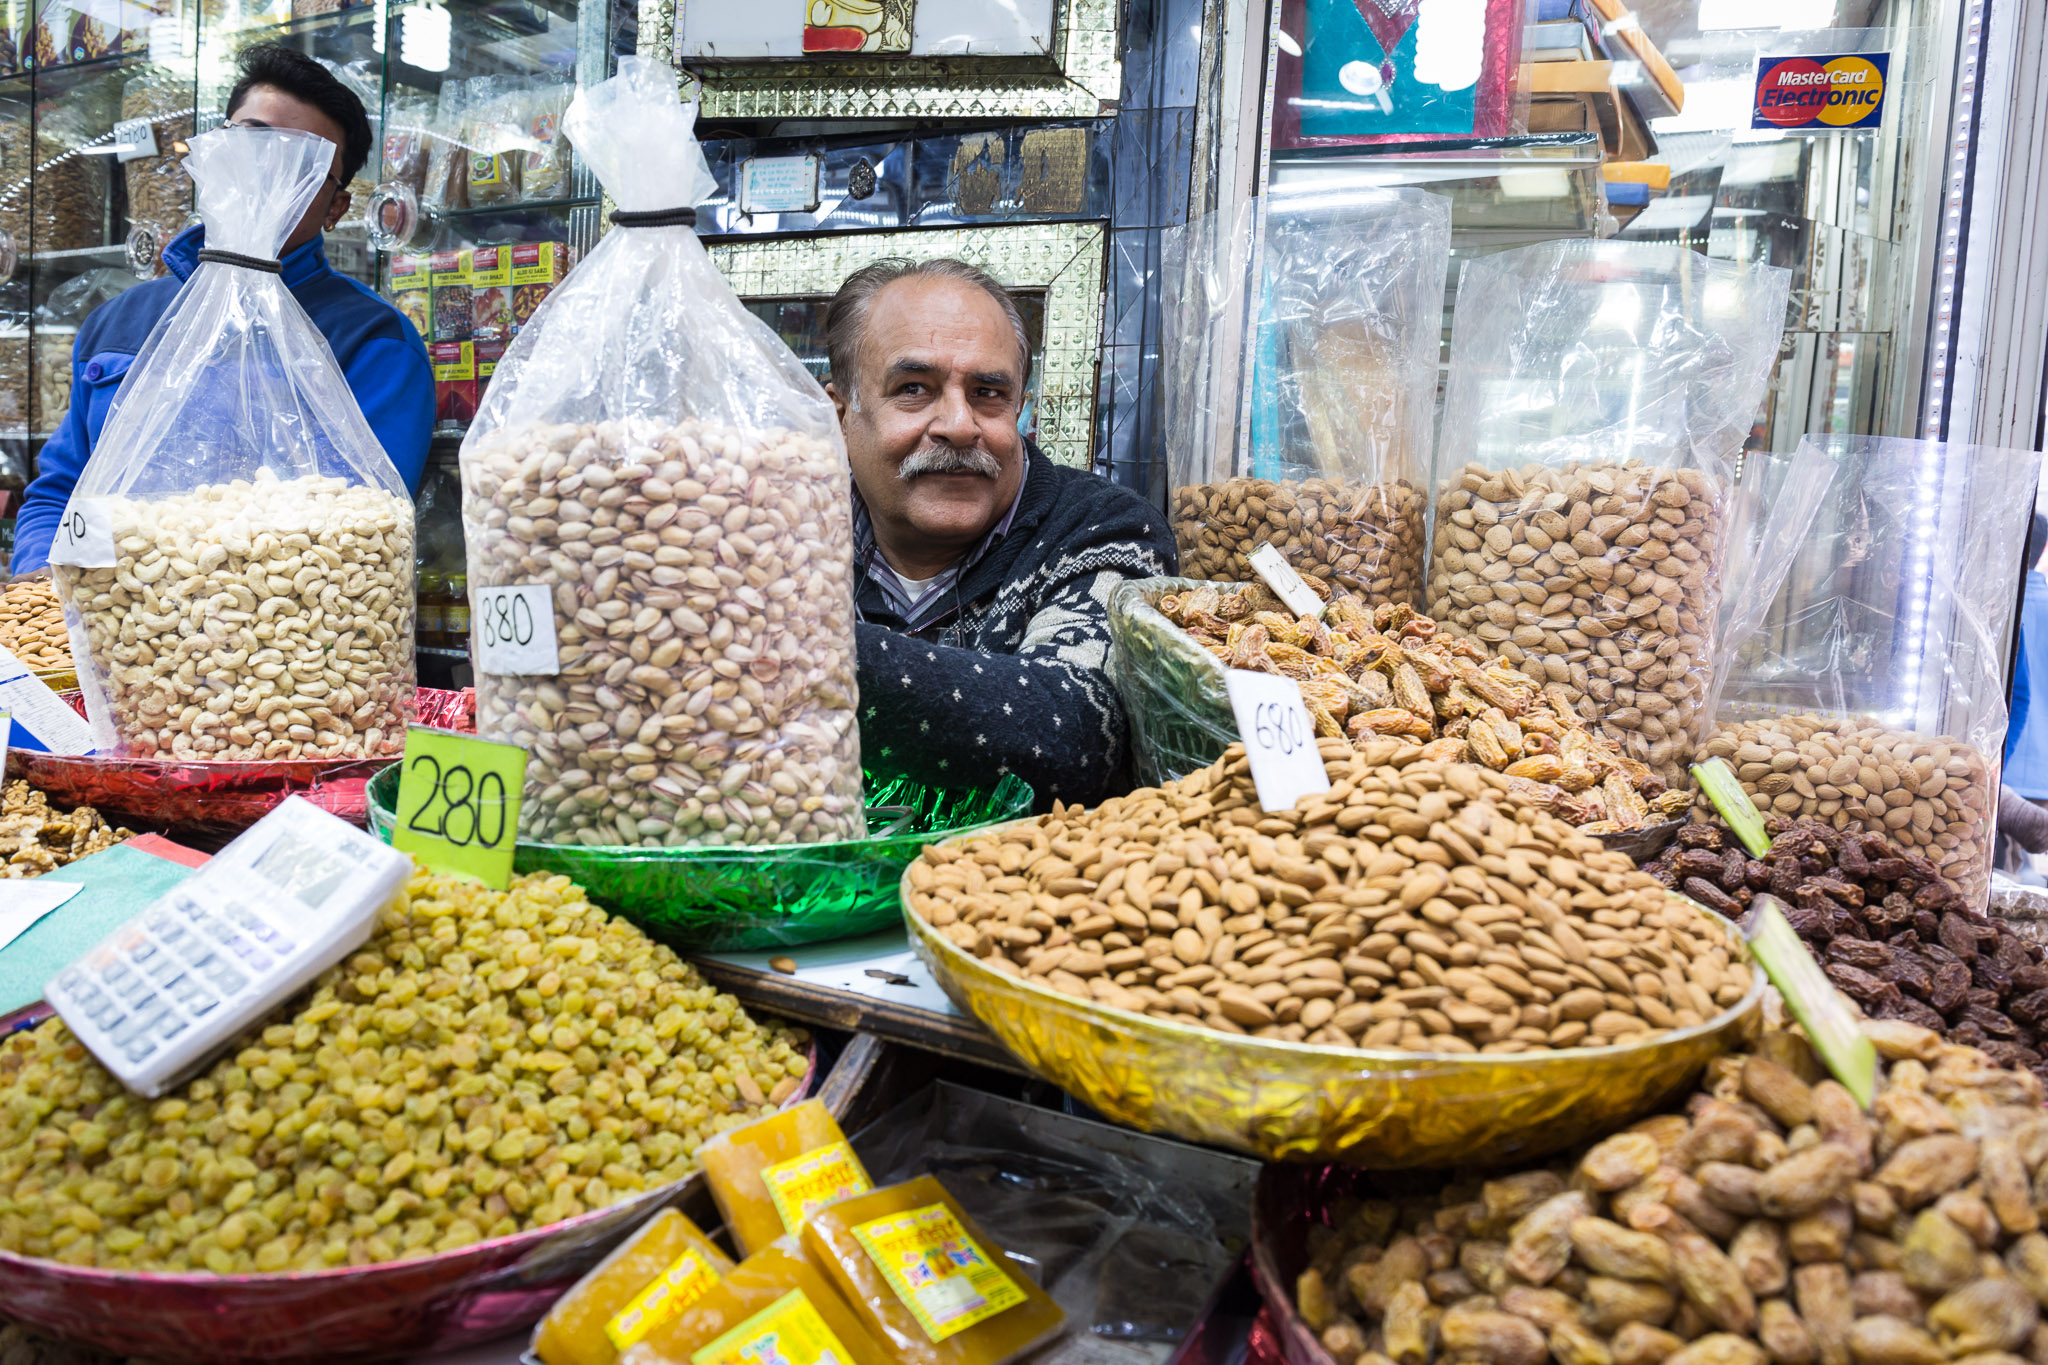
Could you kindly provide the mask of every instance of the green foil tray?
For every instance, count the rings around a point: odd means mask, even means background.
[[[514,853],[516,873],[560,873],[573,879],[594,902],[627,918],[656,939],[680,950],[711,951],[754,949],[837,939],[872,932],[902,922],[898,885],[903,872],[926,844],[989,824],[1027,816],[1035,800],[1032,786],[1010,773],[989,789],[935,788],[902,777],[879,782],[870,775],[865,789],[869,828],[880,832],[860,840],[744,848],[718,847],[651,849],[543,844],[520,840]],[[388,843],[394,823],[400,765],[392,764],[370,780],[367,790],[370,827]]]

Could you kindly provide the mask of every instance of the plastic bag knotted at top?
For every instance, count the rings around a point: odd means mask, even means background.
[[[564,131],[619,207],[616,225],[546,300],[509,347],[461,451],[471,589],[540,584],[552,598],[557,669],[516,673],[486,652],[477,659],[478,731],[531,752],[521,824],[526,839],[597,847],[804,843],[860,837],[865,832],[856,718],[850,482],[835,414],[823,390],[767,326],[749,314],[712,264],[683,211],[713,190],[671,67],[628,57],[615,78],[577,93]]]
[[[332,142],[297,130],[224,128],[191,139],[186,160],[206,227],[206,256],[134,359],[53,545],[52,558],[97,747],[134,756],[225,761],[369,758],[400,751],[414,693],[414,515],[403,479],[364,418],[325,340],[271,265],[325,184],[336,157]]]

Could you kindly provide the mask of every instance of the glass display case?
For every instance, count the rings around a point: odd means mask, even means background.
[[[1485,0],[1432,40],[1429,6],[1351,4],[1351,0],[1252,0],[1269,8],[1256,186],[1416,185],[1452,198],[1455,229],[1446,328],[1464,263],[1475,255],[1546,238],[1596,236],[1683,244],[1708,256],[1782,266],[1794,272],[1783,350],[1750,447],[1790,450],[1805,433],[1913,433],[1920,385],[1913,342],[1925,325],[1925,292],[1915,274],[1937,222],[1928,193],[1943,165],[1927,150],[1947,111],[1938,80],[1945,53],[1936,7],[1921,0],[1822,0],[1777,6],[1742,0]],[[1867,121],[1753,118],[1759,68],[1790,60],[1803,71],[1871,63],[1858,54],[1878,54],[1882,103]]]
[[[423,682],[438,682],[467,649],[461,545],[452,451],[504,345],[598,230],[598,189],[557,132],[574,86],[609,75],[618,42],[631,50],[634,9],[622,0],[376,0],[170,0],[161,8],[127,0],[0,0],[0,492],[5,529],[40,448],[68,407],[73,342],[80,322],[104,300],[162,272],[162,248],[197,218],[176,144],[221,122],[241,51],[256,42],[283,42],[320,60],[363,99],[376,138],[372,158],[348,189],[352,205],[325,243],[333,267],[392,297],[419,327],[435,366],[441,424],[419,499]]]

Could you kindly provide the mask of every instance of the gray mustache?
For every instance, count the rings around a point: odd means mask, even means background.
[[[963,449],[934,445],[917,450],[900,464],[897,471],[900,481],[909,482],[926,475],[938,474],[971,473],[993,481],[999,478],[1002,472],[1000,461],[991,454],[978,448]]]

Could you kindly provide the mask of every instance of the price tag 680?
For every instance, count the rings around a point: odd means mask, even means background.
[[[402,764],[393,845],[436,870],[470,877],[502,890],[510,881],[528,753],[523,748],[449,731],[414,725],[409,727]]]
[[[54,537],[49,557],[50,563],[82,568],[112,568],[117,561],[111,518],[107,508],[107,498],[73,497],[66,507]]]
[[[1295,681],[1284,677],[1244,670],[1226,670],[1226,686],[1241,736],[1244,740],[1260,805],[1266,811],[1291,809],[1300,797],[1329,791],[1330,786],[1313,725]]]
[[[531,584],[479,588],[473,596],[472,633],[478,671],[500,675],[553,675],[561,671],[551,591],[545,585]]]

